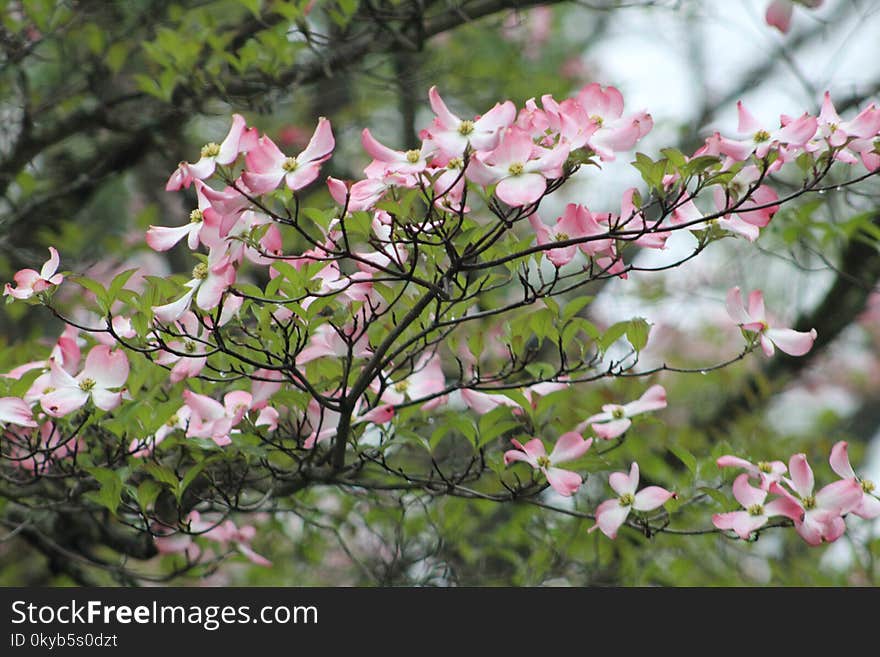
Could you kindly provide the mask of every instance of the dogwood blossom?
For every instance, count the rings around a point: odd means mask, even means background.
[[[578,459],[588,451],[593,442],[592,438],[585,440],[579,433],[569,432],[561,435],[556,442],[552,451],[548,456],[542,441],[537,437],[523,444],[516,440],[511,441],[517,449],[505,451],[504,460],[506,465],[516,461],[522,461],[543,473],[551,487],[559,494],[565,496],[571,496],[578,490],[583,482],[581,476],[574,472],[558,468],[557,464]]]
[[[712,522],[718,529],[734,531],[742,540],[748,540],[753,532],[761,528],[773,517],[783,516],[799,522],[803,517],[804,511],[793,499],[786,496],[780,496],[767,503],[768,491],[751,486],[748,482],[749,478],[749,473],[742,473],[735,480],[733,486],[733,494],[737,501],[743,506],[745,510],[722,513],[713,515]]]
[[[61,284],[64,279],[63,275],[57,272],[60,262],[60,257],[55,247],[49,247],[50,257],[43,265],[39,273],[31,269],[22,269],[15,274],[13,279],[16,284],[15,288],[7,283],[4,289],[4,295],[21,300],[27,299]]]
[[[242,152],[251,151],[257,144],[257,132],[255,128],[247,128],[245,119],[240,114],[234,114],[231,128],[224,140],[219,145],[214,142],[209,143],[202,147],[199,160],[195,163],[181,162],[166,183],[165,191],[176,191],[184,187],[188,188],[196,178],[202,180],[212,176],[217,165],[228,165],[234,162]]]
[[[862,493],[858,505],[852,509],[852,513],[864,519],[872,519],[880,517],[880,500],[877,496],[878,492],[875,483],[867,479],[858,477],[853,469],[848,456],[848,442],[839,440],[832,448],[829,461],[833,471],[843,480],[854,481],[858,484]]]
[[[751,291],[748,298],[748,310],[743,303],[740,287],[733,287],[728,291],[726,303],[728,313],[733,320],[743,329],[757,334],[762,350],[767,357],[773,356],[776,348],[792,356],[802,356],[810,351],[817,336],[815,329],[805,332],[796,331],[789,328],[772,328],[767,320],[763,296],[760,290]]]
[[[602,406],[602,412],[591,416],[578,425],[575,431],[583,431],[588,424],[598,437],[606,440],[615,438],[626,432],[632,424],[631,418],[643,413],[661,409],[667,406],[666,392],[662,385],[653,385],[637,400],[628,403],[624,405],[612,404],[606,404]]]
[[[804,453],[792,455],[789,464],[790,478],[783,482],[795,491],[797,498],[777,482],[771,485],[770,491],[784,496],[803,509],[799,518],[794,518],[796,531],[807,543],[814,546],[837,540],[845,531],[846,527],[842,516],[857,508],[862,499],[862,489],[855,479],[845,479],[826,485],[814,494],[814,475]]]
[[[632,510],[641,511],[651,511],[657,509],[671,499],[676,498],[677,494],[658,486],[650,486],[637,492],[640,476],[638,463],[633,462],[628,475],[623,472],[614,472],[609,477],[609,483],[612,489],[617,493],[619,497],[603,501],[596,510],[596,524],[589,529],[590,533],[598,529],[611,539],[615,539],[619,529],[624,523]]]
[[[54,417],[62,417],[85,405],[90,399],[97,408],[106,411],[116,408],[122,401],[124,391],[118,390],[124,386],[129,374],[129,363],[124,353],[120,350],[112,351],[107,345],[99,345],[92,348],[86,358],[83,370],[77,376],[72,376],[55,361],[50,361],[50,370],[49,387],[39,400],[44,412]]]
[[[335,146],[330,120],[320,117],[315,131],[305,150],[294,157],[286,156],[268,136],[261,137],[253,149],[246,156],[246,169],[242,175],[243,182],[256,194],[262,194],[274,190],[283,180],[289,189],[296,191],[312,183],[317,177],[322,163],[329,159]]]

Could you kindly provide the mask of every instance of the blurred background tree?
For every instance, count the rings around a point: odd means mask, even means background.
[[[764,2],[609,0],[544,3],[525,0],[216,0],[172,1],[8,0],[0,13],[0,276],[9,281],[15,270],[44,260],[46,244],[63,245],[66,268],[99,273],[146,263],[155,272],[180,270],[185,263],[151,253],[142,242],[144,228],[188,211],[163,185],[179,160],[192,160],[202,144],[225,132],[231,112],[240,112],[292,153],[307,140],[318,115],[332,119],[339,147],[324,174],[354,180],[368,161],[358,143],[364,125],[392,147],[411,148],[428,117],[427,90],[434,83],[463,115],[508,98],[518,103],[547,92],[562,99],[592,80],[620,87],[631,109],[648,108],[657,127],[640,151],[672,145],[690,153],[715,126],[732,126],[740,97],[764,117],[818,110],[822,92],[831,89],[841,113],[865,106],[880,86],[880,62],[870,54],[880,25],[880,8],[871,1],[830,0],[817,12],[796,11],[792,32],[783,36],[763,23]],[[639,312],[655,325],[653,352],[695,363],[712,361],[725,344],[711,317],[734,270],[743,286],[761,287],[801,330],[816,327],[820,340],[807,358],[749,362],[704,376],[663,378],[672,401],[663,423],[640,424],[638,441],[626,442],[615,457],[634,458],[669,481],[712,488],[722,477],[712,462],[734,439],[756,458],[803,450],[817,462],[839,438],[851,441],[854,460],[880,470],[880,369],[877,357],[880,329],[877,183],[864,185],[780,212],[752,251],[729,239],[711,246],[706,262],[627,286],[617,281],[596,285],[590,319],[602,326]],[[329,486],[292,496],[284,512],[264,515],[263,546],[276,565],[269,571],[238,562],[205,579],[209,583],[262,584],[600,585],[605,584],[878,584],[879,531],[865,521],[831,548],[809,548],[793,535],[767,534],[754,547],[720,537],[622,534],[617,543],[585,531],[590,523],[530,506],[469,499],[433,500],[421,492],[341,490]],[[114,582],[111,570],[91,575],[60,552],[50,536],[26,530],[0,538],[0,584],[59,584],[74,581]],[[10,345],[60,331],[43,309],[14,307],[0,315],[0,369],[7,370],[32,355]],[[619,189],[598,188],[585,172],[576,197],[600,209],[638,180],[620,165]],[[10,513],[16,491],[0,490],[0,513]],[[609,400],[602,388],[590,388],[588,402],[596,407]],[[602,495],[603,481],[587,482],[592,495]],[[544,410],[565,417],[566,404]]]

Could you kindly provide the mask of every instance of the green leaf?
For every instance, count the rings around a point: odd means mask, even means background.
[[[203,471],[211,459],[205,459],[200,462],[188,470],[179,484],[176,493],[177,500],[179,502],[184,493],[197,476]]]
[[[126,283],[131,277],[135,273],[140,269],[138,268],[134,268],[122,272],[114,277],[107,291],[107,295],[108,299],[111,303],[116,300],[120,292]]]
[[[104,315],[109,311],[109,307],[107,290],[98,282],[82,276],[76,275],[69,275],[68,279],[78,284],[95,295],[97,301]]]
[[[161,491],[162,487],[159,483],[152,479],[146,479],[138,486],[136,494],[137,501],[142,511],[146,512],[149,507],[153,504]]]
[[[636,351],[641,351],[647,344],[651,326],[644,318],[634,318],[627,323],[626,334],[628,340]]]
[[[85,496],[93,501],[105,507],[115,514],[120,502],[123,488],[123,484],[119,475],[116,471],[106,468],[87,468],[87,471],[96,479],[100,486],[99,491],[89,491]]]
[[[716,489],[708,487],[699,487],[698,491],[706,495],[723,507],[727,507],[729,505],[729,501],[728,497]]]
[[[578,297],[567,303],[563,311],[561,319],[563,324],[575,317],[579,312],[593,301],[595,297],[588,295]]]
[[[599,349],[604,352],[619,339],[626,334],[629,323],[628,321],[615,323],[607,329],[597,342]]]
[[[174,492],[177,490],[179,484],[179,480],[176,474],[169,468],[153,463],[148,463],[144,467],[155,480],[168,484]]]
[[[689,451],[681,446],[673,445],[668,448],[687,468],[693,476],[696,476],[697,468],[697,458]]]

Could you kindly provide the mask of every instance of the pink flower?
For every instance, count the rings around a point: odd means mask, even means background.
[[[714,187],[713,192],[716,207],[719,212],[736,207],[717,221],[718,225],[727,230],[741,235],[754,242],[759,236],[760,229],[768,225],[772,218],[779,209],[777,193],[767,185],[761,185],[751,191],[753,184],[760,178],[760,171],[755,165],[745,167],[735,175],[725,188],[718,186]],[[739,202],[745,194],[749,194],[748,198]]]
[[[199,375],[207,362],[206,350],[208,337],[207,332],[193,312],[187,310],[179,320],[176,333],[180,333],[180,337],[168,340],[167,345],[170,350],[164,350],[159,353],[155,360],[157,364],[165,366],[173,365],[168,379],[174,383]]]
[[[156,306],[152,308],[155,317],[164,323],[171,323],[179,320],[189,308],[192,298],[196,296],[196,305],[203,310],[209,310],[218,306],[223,295],[230,286],[234,284],[236,277],[236,271],[229,255],[219,255],[220,251],[214,250],[209,255],[207,263],[200,263],[194,267],[192,274],[193,278],[183,286],[189,290],[177,300],[161,306]]]
[[[223,404],[207,396],[194,393],[188,390],[184,390],[183,394],[186,405],[189,409],[191,415],[187,431],[187,437],[209,438],[219,446],[224,446],[231,443],[230,434],[233,428],[237,426],[250,408],[252,398],[249,392],[243,391],[233,391],[226,394],[224,398]]]
[[[794,518],[796,531],[809,545],[816,546],[837,540],[845,531],[846,527],[842,516],[858,507],[862,497],[862,489],[855,479],[845,479],[827,485],[814,494],[814,476],[804,453],[792,455],[789,464],[791,479],[785,481],[797,494],[797,498],[779,484],[775,483],[771,485],[771,492],[782,495],[801,509],[801,518]]]
[[[773,356],[776,347],[788,354],[794,356],[802,356],[810,351],[817,336],[815,328],[808,332],[801,332],[788,328],[772,328],[767,321],[762,291],[756,290],[750,293],[747,311],[742,301],[740,287],[733,287],[728,291],[726,304],[728,313],[733,320],[743,329],[758,334],[762,349],[767,357]]]
[[[383,402],[399,407],[406,399],[415,400],[434,396],[444,391],[446,386],[440,359],[437,354],[425,353],[419,359],[414,366],[411,374],[405,378],[390,384],[383,393],[381,398]],[[443,395],[428,400],[421,406],[421,410],[432,410],[445,403],[447,396]]]
[[[566,206],[563,215],[557,218],[555,225],[552,229],[544,224],[535,214],[530,215],[529,220],[535,231],[538,245],[542,245],[574,239],[604,235],[608,233],[608,228],[599,224],[595,217],[585,206],[571,203]],[[543,252],[545,257],[556,267],[561,267],[572,261],[578,249],[591,258],[599,253],[614,252],[613,240],[609,239],[596,239],[572,245],[549,249]]]
[[[60,262],[59,254],[54,247],[49,247],[50,259],[44,263],[39,273],[31,269],[24,269],[17,272],[14,276],[16,288],[7,283],[4,290],[4,296],[10,296],[16,299],[24,300],[61,284],[64,279],[63,275],[56,273]]]
[[[40,401],[43,411],[54,417],[60,417],[68,414],[84,405],[91,399],[97,408],[106,411],[116,408],[122,401],[123,391],[113,391],[125,385],[129,372],[129,363],[123,351],[111,351],[107,345],[97,345],[88,353],[82,373],[73,377],[53,360],[50,365],[49,391],[44,393]]]
[[[559,494],[567,497],[572,495],[578,490],[582,483],[582,478],[576,473],[556,467],[557,464],[578,459],[586,453],[592,444],[593,439],[584,440],[581,435],[575,432],[568,432],[560,435],[549,457],[541,440],[537,438],[532,439],[524,445],[515,439],[511,441],[517,449],[505,451],[504,458],[506,466],[515,461],[521,461],[527,463],[534,469],[539,470],[543,473],[551,487]]]
[[[280,371],[260,368],[254,371],[250,378],[252,382],[251,391],[252,397],[251,408],[255,410],[260,410],[264,408],[268,405],[268,400],[276,393],[281,390],[284,376]]]
[[[501,137],[502,132],[512,124],[516,115],[516,108],[510,100],[502,104],[497,104],[482,116],[471,120],[463,120],[451,113],[440,96],[436,88],[433,85],[429,91],[430,104],[436,116],[428,131],[432,140],[444,154],[451,158],[462,157],[469,144],[475,151],[488,151],[496,148]]]
[[[199,180],[195,180],[195,184],[198,201],[198,207],[190,213],[190,222],[184,225],[172,227],[158,226],[150,226],[146,234],[146,242],[153,250],[161,252],[169,250],[186,236],[189,250],[196,250],[200,241],[208,247],[210,239],[202,233],[208,232],[204,229],[213,225],[218,226],[220,219],[205,193],[206,185]]]
[[[767,129],[748,111],[742,101],[738,101],[737,105],[739,117],[738,130],[742,138],[738,140],[721,137],[718,146],[719,151],[736,161],[743,161],[753,153],[762,160],[771,150],[784,146],[780,153],[785,161],[791,158],[791,152],[803,150],[816,133],[818,123],[816,118],[805,113],[797,119],[786,119],[778,129]]]
[[[220,145],[211,142],[202,147],[200,159],[195,163],[181,162],[178,167],[172,174],[166,185],[166,191],[176,191],[183,187],[188,187],[194,179],[204,179],[213,175],[217,165],[227,165],[233,163],[238,157],[240,153],[248,151],[257,145],[257,132],[255,128],[247,128],[245,120],[240,114],[234,114],[232,125],[229,132]]]
[[[857,476],[852,467],[848,455],[848,445],[846,441],[839,441],[833,446],[830,457],[830,464],[834,472],[844,480],[857,482],[862,492],[859,504],[852,511],[855,515],[867,519],[872,519],[880,517],[880,500],[877,496],[876,487],[872,481]]]
[[[596,82],[583,87],[575,99],[595,127],[586,144],[595,151],[604,162],[616,159],[614,153],[632,149],[638,140],[647,134],[654,127],[652,118],[649,113],[643,111],[629,117],[623,118],[624,101],[622,94],[614,87],[604,88]]]
[[[769,490],[771,483],[782,481],[782,477],[787,471],[787,466],[781,461],[761,461],[755,464],[738,457],[730,455],[720,456],[716,461],[717,467],[737,467],[745,469],[751,477],[755,478],[760,480],[760,486],[762,490]]]
[[[29,405],[22,399],[15,397],[2,397],[0,400],[0,427],[8,424],[12,424],[24,427],[34,427],[38,426],[34,419]]]
[[[738,476],[733,484],[733,494],[737,501],[743,506],[745,510],[715,514],[712,519],[714,526],[723,530],[732,530],[743,540],[748,540],[752,533],[766,524],[771,517],[784,516],[798,522],[803,516],[804,511],[795,501],[785,496],[777,498],[765,504],[769,492],[751,486],[748,482],[749,476],[746,472]]]
[[[202,520],[197,511],[193,511],[188,518],[189,531],[200,535],[204,538],[218,543],[224,549],[228,543],[233,543],[239,551],[254,564],[266,567],[273,565],[269,560],[253,551],[250,544],[256,534],[256,530],[252,525],[248,525],[238,528],[232,520],[228,519],[220,524]]]
[[[621,209],[618,228],[625,231],[632,232],[638,231],[642,233],[636,237],[627,236],[627,240],[646,248],[665,249],[666,242],[670,235],[669,231],[660,231],[657,221],[649,222],[641,209],[634,204],[634,196],[638,191],[634,188],[629,188],[624,193],[621,200]]]
[[[649,388],[639,399],[624,405],[608,404],[602,406],[602,412],[589,417],[577,427],[575,431],[581,431],[589,424],[597,436],[606,440],[616,438],[628,430],[632,423],[631,418],[639,414],[661,409],[667,406],[666,392],[662,385],[654,385]]]
[[[262,194],[273,190],[284,180],[288,188],[294,191],[304,188],[317,178],[321,164],[329,159],[335,146],[335,141],[329,119],[320,117],[314,133],[305,150],[295,157],[285,156],[272,140],[265,136],[260,138],[255,148],[248,153],[246,159],[246,170],[242,175],[242,180],[255,194]]]
[[[766,24],[776,28],[784,34],[789,31],[795,3],[791,0],[773,0],[768,5],[766,10],[765,17]],[[823,0],[798,0],[798,4],[812,9],[818,7],[822,4]]]
[[[819,116],[819,132],[816,138],[820,137],[836,150],[834,159],[850,164],[858,162],[860,156],[868,169],[872,171],[875,167],[869,165],[870,159],[878,157],[874,151],[874,139],[880,131],[880,110],[872,103],[850,121],[843,121],[837,112],[830,98],[830,94],[826,91],[824,95],[823,104]]]
[[[304,448],[311,449],[319,443],[329,439],[336,435],[340,414],[335,411],[321,407],[316,400],[312,399],[309,403],[306,414],[309,426],[313,430],[304,443]],[[358,409],[360,405],[359,399],[351,422],[352,426],[364,423],[379,424],[385,424],[391,421],[395,414],[394,407],[390,405],[379,406],[363,414],[359,414]]]
[[[545,193],[547,180],[562,177],[562,167],[569,153],[569,146],[563,142],[549,150],[534,144],[530,135],[519,127],[508,128],[501,143],[497,148],[486,155],[474,158],[468,168],[468,178],[479,184],[485,186],[498,183],[495,189],[496,196],[511,207],[518,207],[534,203]]]
[[[491,394],[480,391],[467,388],[462,388],[460,392],[462,400],[466,405],[477,413],[483,415],[501,406],[504,406],[516,409],[520,408],[518,404],[508,397],[502,394]]]
[[[77,342],[78,329],[71,325],[67,325],[52,350],[49,359],[54,359],[65,369],[69,372],[73,372],[78,366],[81,356],[80,348]],[[33,361],[19,366],[2,376],[14,379],[20,379],[26,372],[36,369],[48,369],[50,360]],[[45,381],[49,381],[47,372],[46,377]]]
[[[365,150],[375,160],[364,170],[369,178],[379,178],[390,174],[411,175],[421,173],[427,168],[429,158],[437,148],[429,141],[425,141],[419,149],[399,151],[388,148],[376,140],[366,127],[362,132],[361,141]]]
[[[616,538],[618,530],[625,522],[631,510],[642,511],[651,511],[657,509],[670,499],[678,497],[675,493],[658,486],[650,486],[636,493],[640,477],[638,464],[633,461],[629,475],[623,472],[612,473],[609,478],[609,484],[619,497],[607,500],[601,503],[596,511],[596,524],[588,530],[592,532],[599,528],[605,535],[612,539]]]
[[[313,332],[308,345],[299,352],[296,357],[296,364],[303,365],[318,358],[325,357],[341,358],[348,356],[349,341],[344,338],[340,331],[329,323],[320,324]],[[352,347],[352,356],[356,358],[366,357],[370,352],[368,339],[365,333],[362,333]]]

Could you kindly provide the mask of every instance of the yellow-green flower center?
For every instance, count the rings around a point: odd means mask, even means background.
[[[565,241],[569,239],[569,235],[563,232],[559,232],[555,234],[555,241]]]
[[[220,145],[214,142],[209,142],[203,146],[200,153],[202,158],[209,157],[215,157],[219,155],[220,151]]]
[[[539,467],[544,468],[549,467],[551,464],[549,457],[545,455],[537,457],[537,463]]]
[[[760,504],[753,504],[747,508],[747,511],[750,516],[759,516],[764,515],[764,507]]]
[[[191,223],[198,223],[203,221],[203,212],[199,209],[195,209],[191,211],[189,217]]]
[[[625,493],[619,497],[619,505],[623,507],[630,506],[634,503],[634,496],[630,493]]]
[[[469,120],[462,120],[457,131],[463,136],[467,136],[473,133],[475,126],[473,121]]]
[[[814,496],[810,495],[802,500],[802,503],[805,510],[809,510],[816,507],[816,500]]]
[[[524,171],[524,164],[517,162],[510,165],[508,170],[511,176],[516,176],[521,175]]]
[[[193,279],[202,280],[207,279],[209,271],[207,264],[203,263],[199,263],[194,267],[192,271],[192,275]]]
[[[772,466],[769,462],[761,461],[757,465],[759,471],[763,473],[770,474],[772,473]]]
[[[613,419],[618,420],[625,418],[625,412],[623,408],[617,407],[612,410],[611,414]]]
[[[769,132],[762,129],[755,133],[753,138],[755,143],[762,143],[770,140],[771,136]]]
[[[410,384],[405,380],[398,382],[394,384],[393,389],[397,392],[402,394],[406,392]]]
[[[411,149],[413,150],[407,150],[405,154],[406,158],[409,163],[414,164],[418,162],[421,158],[421,154],[419,150]]]
[[[79,383],[79,387],[83,392],[88,392],[95,388],[96,384],[95,380],[89,378],[85,378]]]
[[[179,417],[175,414],[170,417],[166,422],[166,426],[170,427],[174,427],[178,424],[179,420]]]
[[[195,352],[196,348],[196,344],[192,341],[187,339],[184,343],[184,349],[187,353],[191,353]]]
[[[603,125],[604,121],[603,117],[594,114],[589,117],[591,121],[595,123],[596,125],[600,127]]]
[[[862,479],[860,483],[862,490],[866,493],[872,493],[875,489],[875,484],[871,481],[866,479]]]
[[[460,157],[455,157],[450,160],[447,165],[447,168],[451,170],[457,170],[463,168],[463,161]]]
[[[285,172],[290,173],[296,171],[299,165],[295,157],[286,157],[282,164],[282,168]]]
[[[57,389],[51,386],[47,386],[43,391],[43,394],[46,395],[56,390]]]

